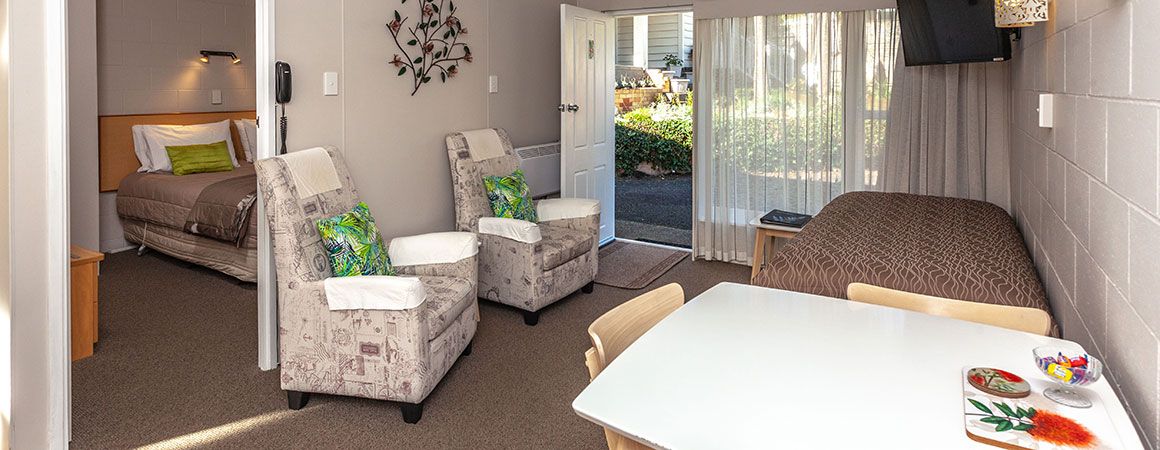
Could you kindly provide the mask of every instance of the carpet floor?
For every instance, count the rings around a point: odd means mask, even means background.
[[[264,372],[257,368],[256,290],[253,284],[240,284],[226,276],[153,253],[141,257],[125,252],[108,256],[102,267],[100,283],[100,334],[95,355],[73,363],[73,405],[72,444],[74,448],[187,447],[238,448],[575,448],[598,449],[605,446],[601,429],[573,414],[570,403],[588,383],[583,354],[590,345],[585,331],[589,323],[604,312],[642,292],[597,285],[593,294],[576,294],[544,310],[538,327],[525,326],[517,310],[482,300],[480,325],[475,337],[473,354],[460,359],[426,401],[423,420],[415,426],[403,423],[397,403],[316,394],[301,411],[288,411],[277,370]],[[746,282],[749,267],[685,259],[648,288],[678,281],[690,298],[722,281]]]

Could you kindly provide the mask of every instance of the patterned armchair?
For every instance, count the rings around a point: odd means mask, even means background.
[[[483,183],[484,176],[507,176],[520,167],[506,130],[496,129],[503,147],[503,155],[479,161],[474,160],[464,133],[453,133],[446,138],[455,199],[457,230],[478,233],[480,240],[479,294],[482,298],[519,308],[527,325],[537,325],[541,309],[579,290],[591,294],[598,265],[599,201],[584,199],[549,199],[537,201],[538,223],[494,217]]]
[[[466,233],[438,233],[390,240],[388,251],[400,275],[417,276],[422,283],[422,303],[407,309],[376,309],[330,310],[324,280],[333,275],[315,221],[347,212],[357,204],[357,193],[340,153],[333,147],[325,149],[333,162],[341,188],[302,198],[285,158],[278,157],[257,161],[256,167],[272,233],[278,285],[281,387],[287,391],[290,410],[305,407],[311,393],[335,394],[401,402],[403,419],[414,424],[421,418],[423,402],[461,354],[469,355],[478,320],[477,271],[477,239]],[[459,243],[460,252],[448,252],[445,244],[448,239]],[[450,257],[439,259],[439,252]]]

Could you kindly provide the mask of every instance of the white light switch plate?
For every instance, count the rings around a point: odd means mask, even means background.
[[[211,91],[211,104],[216,105],[220,105],[223,103],[221,90],[216,89]]]
[[[492,75],[488,77],[488,93],[498,93],[499,89],[498,82],[498,76]]]
[[[338,72],[324,72],[324,96],[338,96]]]
[[[1038,115],[1039,127],[1046,128],[1053,128],[1053,94],[1040,94],[1039,96]]]

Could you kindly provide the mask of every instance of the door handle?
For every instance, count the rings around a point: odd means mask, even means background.
[[[557,108],[559,112],[575,112],[579,110],[579,106],[575,104],[566,104],[560,103]]]
[[[576,112],[579,110],[579,106],[575,104],[571,104],[567,105],[567,110],[570,112]]]

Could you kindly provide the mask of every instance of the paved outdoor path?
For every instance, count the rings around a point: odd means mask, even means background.
[[[665,243],[686,247],[691,246],[692,204],[692,191],[691,176],[686,175],[658,177],[618,177],[616,181],[616,199],[617,237]]]

